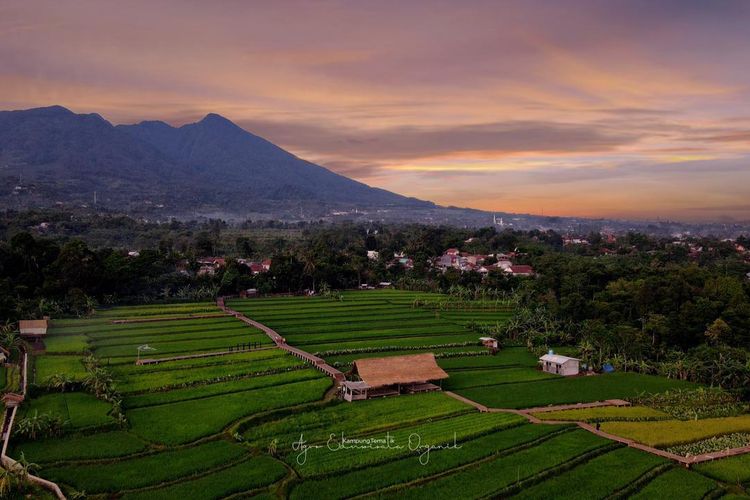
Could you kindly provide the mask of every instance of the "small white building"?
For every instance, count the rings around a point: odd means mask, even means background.
[[[579,367],[580,359],[554,354],[550,352],[550,353],[538,358],[543,371],[554,374],[569,376],[577,375],[579,372]]]

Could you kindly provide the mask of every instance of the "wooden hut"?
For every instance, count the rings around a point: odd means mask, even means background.
[[[48,318],[38,320],[19,320],[19,331],[22,338],[24,338],[34,351],[39,352],[44,351],[45,347],[43,340],[47,334],[48,324]]]
[[[48,327],[48,319],[44,319],[40,320],[19,320],[19,329],[21,337],[42,337],[46,335]]]
[[[403,393],[414,393],[440,390],[440,386],[433,383],[449,377],[437,364],[433,353],[422,353],[413,355],[395,356],[380,358],[367,358],[354,361],[350,376],[358,380],[346,381],[342,382],[342,398],[349,401],[396,395]]]

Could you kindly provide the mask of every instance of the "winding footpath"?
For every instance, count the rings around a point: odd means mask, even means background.
[[[692,465],[717,459],[750,453],[750,446],[730,449],[712,453],[708,453],[686,457],[642,444],[630,439],[604,432],[583,421],[569,421],[543,420],[536,417],[533,413],[612,406],[630,406],[629,402],[619,399],[613,399],[588,403],[570,404],[522,409],[498,408],[491,408],[451,391],[443,391],[446,395],[464,403],[473,406],[481,412],[498,413],[512,413],[523,417],[533,424],[561,425],[574,423],[579,427],[598,436],[665,458],[675,461],[688,468]],[[309,363],[332,378],[334,382],[334,387],[346,379],[343,372],[328,364],[321,358],[298,348],[288,345],[284,337],[270,327],[249,318],[243,314],[228,307],[225,302],[226,297],[219,297],[216,304],[224,313],[232,315],[247,324],[262,331],[273,341],[276,346]]]
[[[346,380],[344,373],[327,363],[321,358],[305,351],[287,344],[285,338],[271,328],[250,318],[239,312],[228,307],[225,302],[226,297],[219,297],[217,300],[217,305],[222,311],[235,317],[241,321],[251,326],[264,332],[274,343],[279,348],[309,363],[315,368],[329,376],[333,379],[335,386]]]
[[[533,424],[561,425],[574,423],[579,427],[598,436],[665,458],[672,460],[688,468],[692,465],[713,460],[750,453],[750,446],[729,449],[717,452],[688,456],[679,455],[663,450],[645,445],[630,439],[607,433],[584,421],[541,420],[533,414],[535,413],[612,406],[629,406],[629,402],[617,399],[586,403],[539,407],[524,409],[490,408],[477,402],[450,391],[444,391],[446,395],[477,408],[480,412],[499,413],[512,413],[523,417]]]

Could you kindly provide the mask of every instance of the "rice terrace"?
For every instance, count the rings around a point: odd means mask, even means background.
[[[485,326],[503,324],[513,315],[513,302],[499,299],[457,299],[446,295],[386,289],[326,293],[319,296],[275,296],[200,302],[103,308],[83,319],[49,319],[45,332],[37,331],[20,363],[5,367],[3,459],[27,468],[39,486],[39,497],[152,499],[189,498],[507,498],[669,498],[694,499],[742,496],[750,482],[750,447],[740,438],[750,432],[750,414],[685,416],[670,403],[670,394],[683,393],[710,400],[710,390],[681,380],[628,372],[566,377],[538,369],[538,356],[523,345],[488,346],[478,332]],[[730,440],[739,435],[724,458],[701,449],[712,440]],[[347,386],[354,401],[342,400]]]

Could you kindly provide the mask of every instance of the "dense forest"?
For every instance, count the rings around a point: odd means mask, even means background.
[[[740,249],[750,247],[747,237],[732,242],[709,238],[656,239],[642,234],[627,234],[611,239],[597,234],[583,235],[586,245],[563,245],[563,235],[552,232],[412,226],[302,224],[288,225],[250,221],[232,226],[222,221],[151,223],[118,216],[81,217],[64,213],[10,213],[0,220],[0,319],[11,322],[23,317],[85,315],[98,305],[210,298],[254,287],[261,293],[301,293],[307,290],[354,288],[364,283],[392,282],[399,287],[448,293],[457,303],[467,296],[501,296],[517,304],[513,320],[488,332],[510,342],[524,342],[535,350],[566,344],[574,346],[587,363],[597,368],[607,361],[622,369],[656,372],[733,388],[750,387],[750,254]],[[538,274],[533,278],[514,277],[494,268],[486,277],[476,272],[442,271],[432,264],[450,246],[474,254],[512,253],[515,263],[532,265]],[[211,275],[199,275],[199,257],[226,256],[226,264]],[[255,274],[235,259],[272,259],[270,271]],[[395,253],[409,256],[414,264],[407,269],[393,259]],[[378,251],[377,259],[367,258],[368,249]]]

